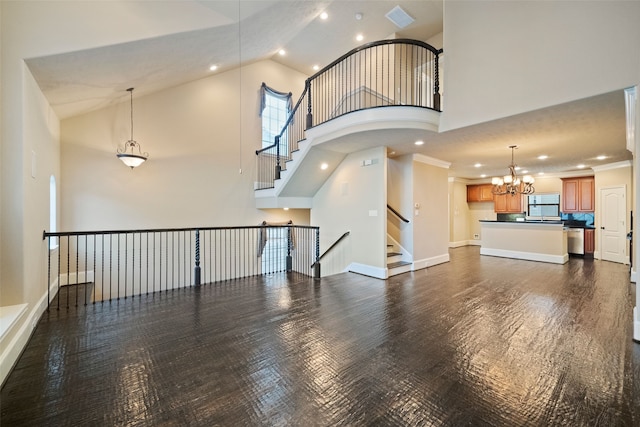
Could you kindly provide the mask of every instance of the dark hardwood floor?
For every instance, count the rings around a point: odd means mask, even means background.
[[[595,260],[571,259],[566,266],[481,256],[477,247],[451,249],[451,262],[384,281],[353,274],[342,274],[315,281],[306,277],[279,275],[246,279],[80,307],[45,313],[28,345],[1,391],[1,426],[150,426],[333,426],[337,425],[464,426],[640,426],[640,345],[632,342],[632,310],[635,285],[629,283],[628,266]]]

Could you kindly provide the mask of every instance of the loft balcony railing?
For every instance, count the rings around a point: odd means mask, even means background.
[[[292,224],[274,225],[264,223],[258,226],[236,227],[212,227],[76,232],[43,232],[48,251],[47,270],[48,308],[54,295],[58,294],[57,305],[75,306],[148,294],[172,291],[187,287],[284,272],[320,278],[319,255],[319,227]],[[66,292],[57,293],[63,287]]]
[[[373,42],[354,49],[336,60],[306,80],[304,91],[290,113],[280,132],[272,145],[256,151],[257,158],[256,189],[273,188],[275,179],[280,179],[280,174],[292,152],[298,150],[298,143],[305,139],[305,130],[349,113],[372,108],[402,106],[420,107],[437,111],[441,108],[439,89],[439,56],[443,51],[423,42],[409,39],[395,39]]]

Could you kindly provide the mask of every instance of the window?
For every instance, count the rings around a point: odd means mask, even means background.
[[[527,211],[527,216],[530,218],[555,218],[560,216],[560,196],[557,192],[552,194],[543,194],[529,195],[527,198],[528,202]]]
[[[262,126],[262,148],[275,144],[275,137],[279,135],[286,121],[291,110],[291,93],[284,93],[276,91],[270,88],[263,83],[261,89],[262,104],[261,108]],[[280,154],[284,157],[288,157],[288,135],[285,130],[280,140]]]

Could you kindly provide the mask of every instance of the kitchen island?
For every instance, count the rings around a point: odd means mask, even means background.
[[[481,228],[481,255],[485,255],[561,264],[568,262],[567,229],[561,221],[544,221],[524,222],[480,220]]]

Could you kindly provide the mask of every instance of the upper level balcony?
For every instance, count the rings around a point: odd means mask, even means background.
[[[285,181],[292,181],[290,176],[285,179],[284,173],[292,175],[290,168],[300,172],[305,170],[305,160],[314,147],[332,151],[337,157],[367,147],[385,145],[380,130],[437,131],[441,107],[439,73],[439,58],[443,51],[423,42],[407,39],[395,39],[373,42],[354,49],[336,60],[306,80],[304,91],[292,109],[279,134],[275,136],[273,144],[257,151],[257,177],[255,189],[273,191],[258,191],[255,197],[311,197],[322,182],[321,176],[315,177],[313,173],[303,173],[304,177],[285,190]]]

